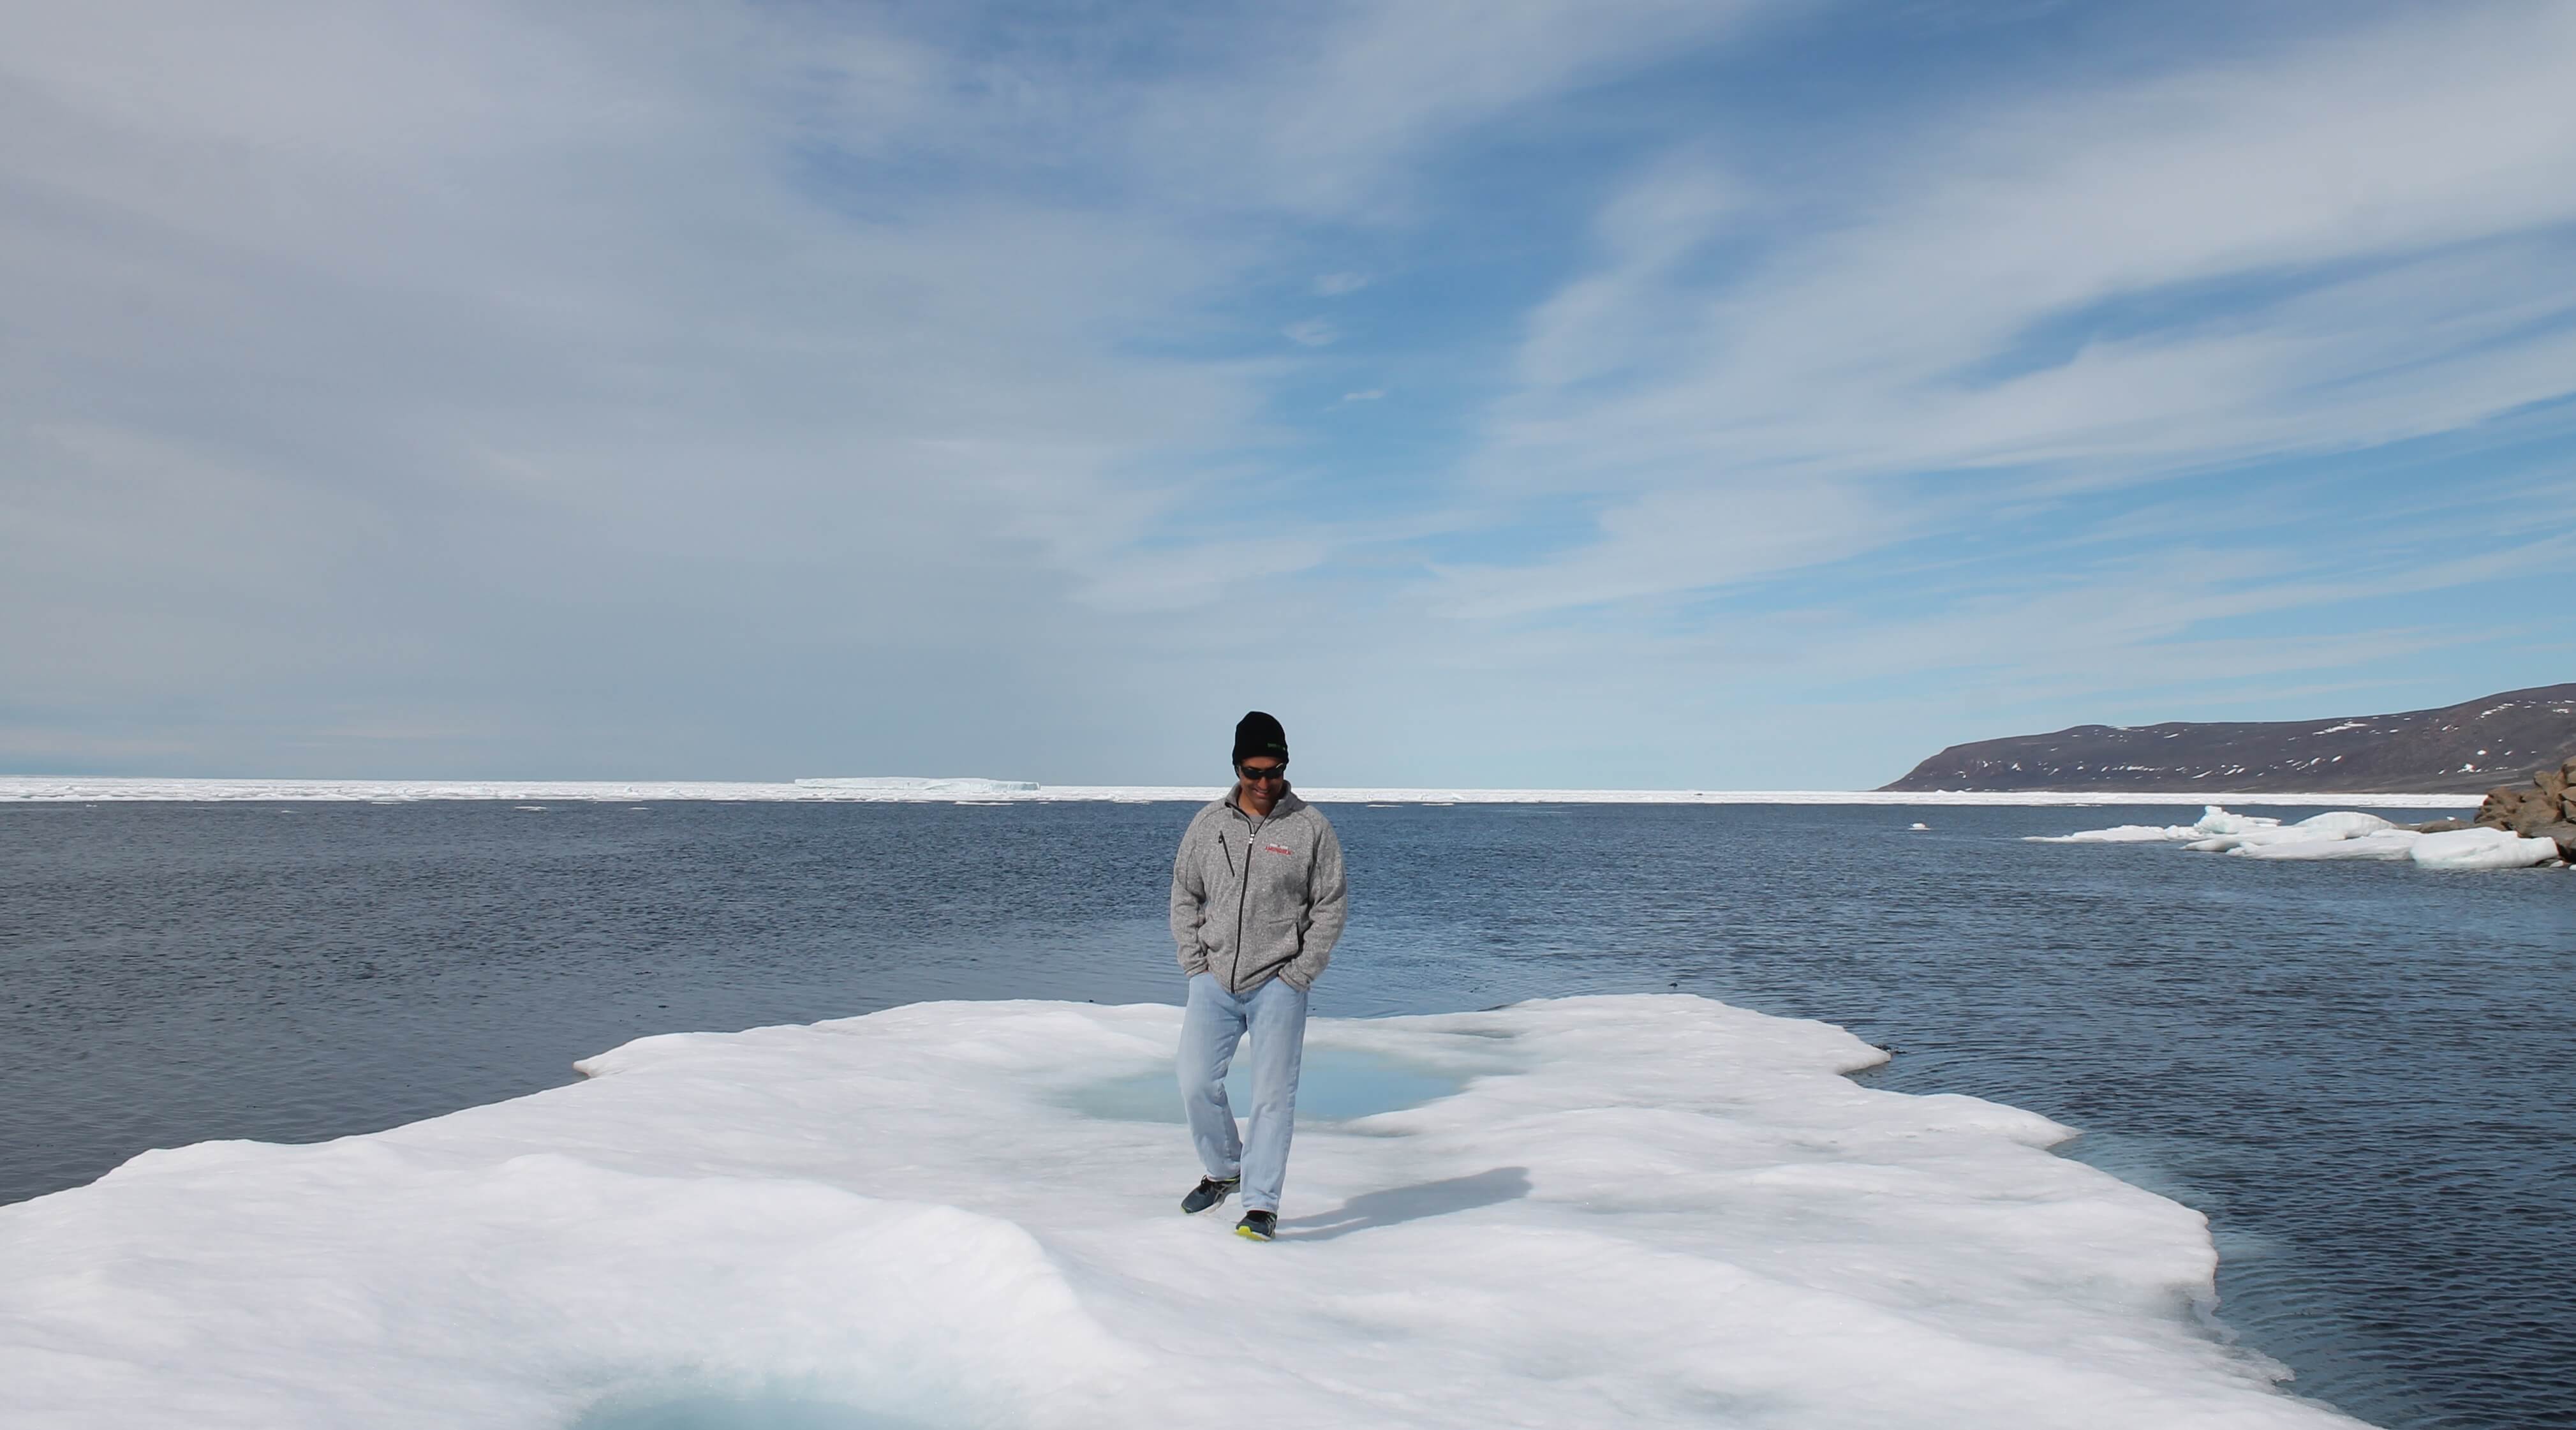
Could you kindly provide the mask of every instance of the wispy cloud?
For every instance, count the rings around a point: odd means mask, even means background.
[[[1298,659],[1316,699],[1393,715],[1343,746],[1352,778],[1399,778],[1462,709],[1498,750],[1552,751],[1525,779],[1602,780],[1704,756],[1744,670],[1819,708],[1852,669],[1898,672],[1929,700],[1963,669],[2043,710],[2047,691],[2145,691],[2272,667],[2315,685],[2474,641],[2428,604],[2544,558],[2569,512],[2526,451],[2521,542],[2482,566],[2426,545],[2472,539],[2469,490],[2509,486],[2492,464],[2436,493],[2399,475],[2333,504],[2343,555],[2299,548],[2301,487],[2263,466],[2504,433],[2545,445],[2576,382],[2576,18],[2555,7],[2482,5],[2029,73],[1997,85],[1888,74],[1853,95],[1918,86],[1826,162],[1811,113],[1750,79],[1849,48],[1869,21],[1806,3],[1286,7],[1229,14],[713,6],[549,13],[501,3],[199,9],[134,1],[30,12],[0,52],[0,603],[0,762],[159,761],[183,771],[470,773],[752,773],[979,767],[999,747],[1051,778],[1170,778],[1184,732],[1268,698],[1243,622]],[[1834,778],[1823,720],[1745,735],[1788,783]],[[1974,31],[2090,22],[2043,6]]]
[[[1820,230],[1780,228],[1699,162],[1653,169],[1612,200],[1599,223],[1601,262],[1534,310],[1519,353],[1520,390],[1496,409],[1482,470],[1499,489],[1628,493],[1606,508],[1601,540],[1520,579],[1569,603],[1595,598],[1589,570],[1660,571],[1663,589],[1722,583],[1758,571],[1735,546],[1713,542],[1705,562],[1670,561],[1653,511],[1689,493],[1712,511],[1776,509],[1784,482],[1897,518],[1841,544],[1780,546],[1824,560],[1967,516],[1954,504],[1913,500],[1927,474],[1975,470],[1980,501],[2153,477],[2276,454],[2358,447],[2453,430],[2576,390],[2576,275],[2563,225],[2576,215],[2576,112],[2547,98],[2576,86],[2576,18],[2517,6],[2421,18],[2277,59],[2021,101],[2018,114],[1975,108],[1886,154]],[[1768,252],[1712,271],[1690,259],[1711,244],[1752,239]]]
[[[448,673],[422,700],[506,699],[514,684],[555,709],[593,699],[656,636],[682,650],[727,621],[818,652],[983,644],[986,596],[1027,605],[1140,535],[1173,494],[1135,469],[1233,429],[1257,400],[1250,373],[1103,348],[1097,334],[1179,306],[1232,260],[1137,217],[931,191],[905,197],[898,215],[852,218],[844,191],[797,170],[798,148],[825,145],[866,163],[903,131],[939,127],[950,104],[939,58],[869,32],[783,35],[749,12],[703,11],[685,33],[567,33],[507,9],[391,7],[319,20],[295,9],[121,18],[100,6],[29,22],[5,55],[7,212],[0,250],[18,353],[43,363],[9,388],[0,589],[14,611],[0,647],[17,698],[101,709],[165,690],[202,729],[285,719],[318,688],[410,684],[408,670]]]
[[[1235,33],[1202,73],[1156,89],[1139,107],[1139,142],[1154,166],[1200,193],[1304,216],[1378,222],[1420,212],[1403,181],[1436,147],[1495,119],[1653,62],[1664,62],[1720,43],[1767,14],[1806,8],[1805,0],[1650,0],[1614,7],[1548,0],[1498,7],[1444,1],[1429,4],[1332,6],[1271,11]]]

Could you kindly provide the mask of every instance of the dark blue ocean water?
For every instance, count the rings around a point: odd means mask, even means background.
[[[2404,865],[2267,863],[2144,847],[2024,844],[2021,835],[2181,817],[2175,811],[1731,806],[1331,808],[1352,866],[1354,921],[1315,1007],[1337,1017],[1464,1009],[1562,993],[1685,990],[1776,1013],[1827,1018],[1899,1053],[1871,1082],[1904,1091],[1964,1091],[2033,1109],[2087,1130],[2067,1151],[2207,1212],[2222,1249],[2221,1316],[2248,1341],[2297,1370],[2296,1389],[2388,1427],[2576,1427],[2576,1040],[2576,876],[2562,870],[2443,876]],[[312,1139],[369,1130],[571,1081],[570,1061],[642,1034],[844,1016],[926,998],[1178,999],[1161,907],[1185,805],[424,804],[0,806],[0,1201],[76,1186],[140,1150],[211,1138]]]

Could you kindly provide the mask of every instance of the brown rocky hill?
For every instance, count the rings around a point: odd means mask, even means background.
[[[2576,682],[2507,692],[2441,709],[2284,722],[2180,722],[2138,727],[2090,726],[1951,746],[1883,789],[1889,791],[2139,791],[2480,793],[2576,754]]]

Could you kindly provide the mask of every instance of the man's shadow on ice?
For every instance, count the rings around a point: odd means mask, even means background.
[[[1465,1176],[1360,1194],[1332,1211],[1280,1221],[1279,1226],[1285,1240],[1293,1232],[1294,1239],[1304,1241],[1333,1239],[1361,1231],[1479,1208],[1525,1197],[1532,1191],[1527,1168],[1514,1165]]]

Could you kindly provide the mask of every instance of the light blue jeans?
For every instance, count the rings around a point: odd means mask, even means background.
[[[1208,1176],[1222,1178],[1241,1176],[1242,1205],[1248,1210],[1278,1211],[1292,1136],[1296,1094],[1301,1068],[1308,995],[1276,976],[1239,999],[1209,973],[1190,977],[1177,1063],[1178,1079],[1193,1140]],[[1252,1096],[1248,1138],[1239,1134],[1224,1082],[1239,1044],[1249,1031]]]

